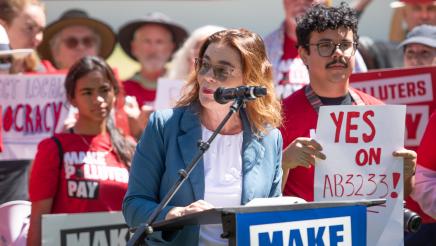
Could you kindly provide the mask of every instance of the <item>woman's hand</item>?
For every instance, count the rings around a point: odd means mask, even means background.
[[[165,218],[167,220],[186,215],[207,210],[214,208],[214,206],[207,202],[203,200],[199,200],[185,207],[175,207],[168,212]]]

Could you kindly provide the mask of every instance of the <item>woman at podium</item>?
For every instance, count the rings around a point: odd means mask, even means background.
[[[182,186],[158,216],[156,220],[166,220],[217,207],[229,207],[243,205],[255,198],[277,197],[281,195],[281,162],[282,138],[280,132],[276,129],[281,123],[281,106],[274,93],[272,77],[272,68],[267,58],[263,41],[258,34],[242,29],[221,31],[211,35],[201,47],[195,70],[188,80],[183,93],[175,108],[156,112],[152,114],[135,152],[132,164],[127,192],[123,202],[123,211],[127,224],[132,227],[136,227],[146,222],[148,218],[179,178],[178,171],[187,167],[199,152],[198,141],[208,139],[223,120],[233,104],[232,98],[243,100],[243,108],[231,116]],[[221,238],[222,225],[204,225],[202,226],[186,226],[175,233],[153,233],[146,242],[151,245],[227,245],[227,241]],[[214,99],[214,93],[220,87],[227,88],[225,96]],[[266,95],[253,93],[241,93],[262,87],[266,89]]]

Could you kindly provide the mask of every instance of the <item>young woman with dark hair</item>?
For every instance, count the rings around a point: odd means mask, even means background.
[[[114,125],[113,110],[116,96],[119,91],[118,84],[109,66],[100,58],[87,56],[81,59],[70,69],[66,77],[65,86],[68,101],[78,109],[78,118],[74,126],[65,133],[56,134],[51,138],[43,140],[39,145],[31,172],[29,193],[32,204],[32,209],[28,241],[28,245],[41,245],[41,214],[56,213],[77,213],[121,210],[122,201],[127,188],[130,163],[135,146],[135,142],[121,133]]]

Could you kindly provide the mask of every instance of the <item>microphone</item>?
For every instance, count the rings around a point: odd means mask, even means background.
[[[221,104],[225,104],[230,101],[238,98],[246,100],[253,100],[259,97],[265,96],[267,94],[267,90],[265,87],[255,86],[238,86],[240,87],[232,88],[227,88],[219,87],[214,93],[214,100]]]

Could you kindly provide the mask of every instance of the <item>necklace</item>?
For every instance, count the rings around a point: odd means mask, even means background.
[[[85,137],[84,137],[80,134],[75,134],[77,135],[81,138],[82,142],[86,144],[88,147],[90,151],[91,148],[91,144],[87,141]],[[105,151],[100,151],[98,152],[102,152],[106,154],[107,154],[111,152],[112,152],[113,148],[112,143],[111,144],[109,150]]]

